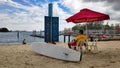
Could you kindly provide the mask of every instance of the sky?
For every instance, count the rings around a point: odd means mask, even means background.
[[[99,12],[107,14],[110,16],[110,20],[103,21],[106,23],[112,24],[116,23],[120,24],[120,0],[0,0],[0,28],[6,27],[7,28],[10,30],[15,31],[17,30],[22,31],[31,31],[35,30],[37,31],[44,30],[44,16],[48,16],[48,5],[49,3],[53,3],[53,17],[59,17],[59,30],[64,30],[64,28],[70,28],[77,24],[69,23],[68,23],[64,20],[76,13],[80,11],[81,9],[86,8]]]

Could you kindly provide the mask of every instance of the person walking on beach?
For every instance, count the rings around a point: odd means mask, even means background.
[[[85,35],[83,35],[83,30],[79,30],[79,34],[74,40],[74,41],[68,43],[68,47],[71,48],[72,45],[74,48],[75,51],[76,49],[76,47],[75,47],[77,44],[78,40],[82,39],[83,40],[87,40],[87,36]],[[84,45],[86,46],[85,42]]]
[[[22,44],[26,44],[26,40],[25,38],[22,42]]]

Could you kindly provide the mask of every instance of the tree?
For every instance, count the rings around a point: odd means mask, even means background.
[[[10,31],[6,28],[0,28],[0,32],[8,32]]]
[[[85,26],[87,25],[82,24],[84,25],[76,25],[72,27],[72,30],[76,30],[85,29]]]
[[[79,30],[80,26],[79,28],[79,25],[76,25],[72,27],[72,30]]]

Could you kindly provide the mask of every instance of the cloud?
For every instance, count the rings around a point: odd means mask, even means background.
[[[60,25],[59,29],[62,30],[64,30],[64,28],[69,28],[74,27],[72,26],[76,24],[71,23],[67,23],[65,19],[69,17],[70,15],[70,14],[66,12],[61,8],[60,8],[58,4],[61,2],[54,2],[53,5],[53,16],[55,17],[59,17],[59,27]]]
[[[9,12],[2,15],[1,13],[0,15],[2,20],[2,24],[3,23],[9,24],[10,25],[5,27],[7,27],[10,28],[11,26],[11,30],[29,30],[29,31],[37,29],[35,30],[44,30],[44,16],[48,16],[48,3],[41,3],[41,6],[38,6],[34,5],[27,1],[23,1],[31,4],[31,6],[22,5],[22,4],[15,2],[11,0],[7,1],[2,1],[2,4],[6,4],[12,7],[16,8],[16,9],[16,11],[11,14],[8,13],[11,12],[15,9],[10,10],[12,9],[7,9],[3,11]],[[55,17],[59,17],[59,22],[60,26],[59,29],[62,30],[65,28],[70,28],[74,25],[70,25],[73,23],[68,24],[65,20],[69,15],[70,17],[70,14],[66,12],[64,12],[64,10],[58,6],[58,3],[60,2],[53,2],[53,16]],[[17,9],[21,9],[25,11],[17,10]],[[5,26],[4,25],[5,24],[1,25],[1,26]],[[70,26],[65,26],[68,25]]]
[[[99,12],[104,12],[104,13],[108,10],[104,10],[108,8],[107,6],[104,6],[105,4],[101,2],[84,2],[84,0],[74,0],[76,1],[70,0],[61,0],[62,5],[63,5],[69,9],[70,9],[70,10],[73,14],[80,11],[80,10],[84,8],[88,8]],[[91,0],[86,0],[89,1]],[[95,6],[96,5],[98,6]],[[103,7],[104,7],[104,8],[103,9]]]
[[[29,30],[29,31],[33,30],[37,29],[35,30],[41,30],[39,29],[43,30],[44,26],[43,28],[44,24],[44,17],[46,14],[47,7],[46,9],[47,5],[47,4],[41,7],[33,5],[31,6],[25,6],[21,4],[14,2],[10,0],[9,1],[5,0],[7,1],[3,0],[5,1],[0,1],[0,3],[4,4],[8,3],[6,4],[13,7],[17,9],[16,10],[16,11],[11,14],[9,12],[13,11],[13,9],[11,10],[12,9],[7,9],[3,10],[7,13],[2,14],[4,13],[0,13],[0,18],[1,16],[0,20],[1,22],[0,23],[2,23],[1,27],[4,26],[10,28],[11,26],[11,30]],[[17,10],[18,9],[22,9],[28,11],[28,12],[23,11],[19,10]],[[7,24],[9,25],[4,25]],[[46,10],[43,10],[44,9]],[[28,28],[25,28],[26,27]]]
[[[118,11],[120,11],[120,6],[119,8],[120,4],[120,0],[106,0],[107,5],[111,6],[113,10]]]
[[[2,4],[5,5],[10,6],[10,8],[3,7],[5,8],[1,10],[0,9],[0,22],[1,20],[0,25],[1,23],[0,27],[4,26],[10,28],[12,30],[29,30],[27,31],[36,30],[44,30],[44,16],[48,16],[48,5],[49,1],[47,0],[46,0],[43,2],[39,0],[20,0],[25,3],[24,4],[19,2],[18,0],[0,0],[0,5],[1,3],[0,7]],[[71,23],[67,23],[65,20],[65,19],[78,12],[82,9],[84,8],[88,8],[96,11],[104,13],[109,14],[111,18],[110,22],[120,21],[120,17],[119,17],[120,15],[119,8],[120,10],[119,5],[120,1],[118,0],[61,0],[52,2],[53,4],[53,16],[55,17],[59,17],[59,27],[60,25],[59,29],[62,30],[65,28],[70,28],[76,24]],[[67,10],[64,9],[59,6],[59,4],[63,6],[65,8],[67,8]],[[34,3],[31,2],[34,1]],[[0,8],[1,9],[1,6]]]
[[[120,11],[120,6],[119,8],[120,4],[120,0],[81,0],[84,2],[96,2],[94,3],[98,2],[102,2],[106,4],[106,6],[111,6],[112,9],[118,11]]]
[[[102,1],[102,2],[107,0],[82,0],[84,2],[101,2]]]

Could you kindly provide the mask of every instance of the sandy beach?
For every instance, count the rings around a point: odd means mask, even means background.
[[[70,62],[56,59],[44,56],[36,53],[32,51],[29,45],[1,45],[0,48],[0,68],[120,68],[120,41],[102,41],[98,42],[98,52],[96,53],[91,52],[87,53],[83,53],[83,57],[81,62]]]

